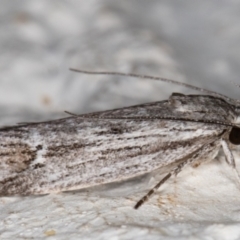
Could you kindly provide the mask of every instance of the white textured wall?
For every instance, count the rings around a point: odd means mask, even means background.
[[[176,0],[150,1],[138,0],[132,1],[90,0],[86,1],[60,0],[21,0],[1,1],[0,19],[0,125],[9,125],[24,121],[37,121],[65,116],[64,110],[80,113],[111,108],[167,98],[171,92],[187,91],[178,87],[149,81],[134,80],[125,78],[88,76],[70,72],[68,67],[73,67],[94,70],[114,70],[161,76],[191,83],[234,96],[233,91],[235,87],[229,80],[239,82],[240,70],[240,24],[240,3],[236,1],[205,1]],[[134,204],[162,176],[158,173],[151,174],[142,178],[123,183],[109,185],[83,191],[35,197],[0,197],[0,239],[173,239],[204,239],[229,240],[240,239],[240,190],[232,170],[224,163],[224,157],[220,156],[218,160],[195,168],[188,167],[175,179],[168,181],[152,199],[137,211],[133,209]],[[240,158],[236,156],[238,166],[240,172]],[[238,88],[234,97],[240,96]]]

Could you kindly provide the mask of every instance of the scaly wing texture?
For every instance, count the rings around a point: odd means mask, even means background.
[[[86,116],[90,116],[98,118],[127,118],[142,119],[140,118],[160,119],[163,117],[167,117],[179,119],[190,119],[200,121],[221,122],[231,124],[237,116],[236,109],[235,105],[230,104],[223,99],[211,96],[205,95],[185,95],[177,93],[173,93],[169,100],[138,105],[126,108],[122,108],[103,112],[96,113],[86,114]]]
[[[27,194],[38,194],[83,188],[99,184],[117,181],[134,177],[178,161],[183,160],[207,144],[214,143],[216,152],[219,148],[218,139],[230,127],[214,124],[209,124],[190,122],[155,119],[150,121],[143,117],[154,116],[159,116],[165,112],[170,116],[188,117],[194,115],[204,119],[208,117],[208,114],[221,113],[218,119],[231,122],[234,115],[231,104],[226,108],[212,106],[211,111],[201,108],[201,104],[206,104],[201,98],[205,96],[186,96],[174,95],[167,101],[96,113],[53,121],[16,127],[3,128],[0,132],[0,195]],[[142,117],[139,121],[131,119],[121,119],[121,117]],[[183,100],[191,102],[184,105]],[[223,104],[220,98],[219,103]],[[109,120],[109,116],[114,117]]]

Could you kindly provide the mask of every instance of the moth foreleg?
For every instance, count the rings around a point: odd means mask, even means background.
[[[221,145],[224,152],[225,158],[226,161],[228,165],[232,166],[234,169],[236,165],[235,163],[235,160],[231,150],[230,149],[227,142],[226,141],[222,139],[221,141]]]
[[[240,186],[240,177],[239,173],[236,168],[236,165],[234,157],[231,150],[230,149],[228,143],[224,140],[223,139],[221,140],[221,144],[225,157],[225,159],[228,165],[232,167],[236,176],[236,177],[238,180],[239,188]]]

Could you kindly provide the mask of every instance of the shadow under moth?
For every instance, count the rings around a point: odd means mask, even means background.
[[[73,190],[91,187],[96,185],[125,180],[147,173],[176,162],[175,167],[155,186],[141,199],[136,203],[135,208],[139,208],[160,186],[172,176],[176,176],[186,165],[198,163],[214,159],[222,148],[227,163],[236,171],[234,158],[231,148],[240,144],[240,102],[221,94],[176,81],[156,77],[110,72],[91,72],[72,69],[74,71],[90,74],[108,74],[153,79],[185,86],[205,93],[207,95],[185,95],[177,93],[172,94],[167,100],[99,112],[77,115],[62,119],[36,123],[28,123],[17,126],[4,127],[0,129],[0,196],[23,195],[34,195]]]

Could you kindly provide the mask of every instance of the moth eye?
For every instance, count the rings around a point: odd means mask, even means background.
[[[229,140],[232,144],[236,145],[240,145],[240,128],[234,127],[231,129],[231,131],[229,135]]]

